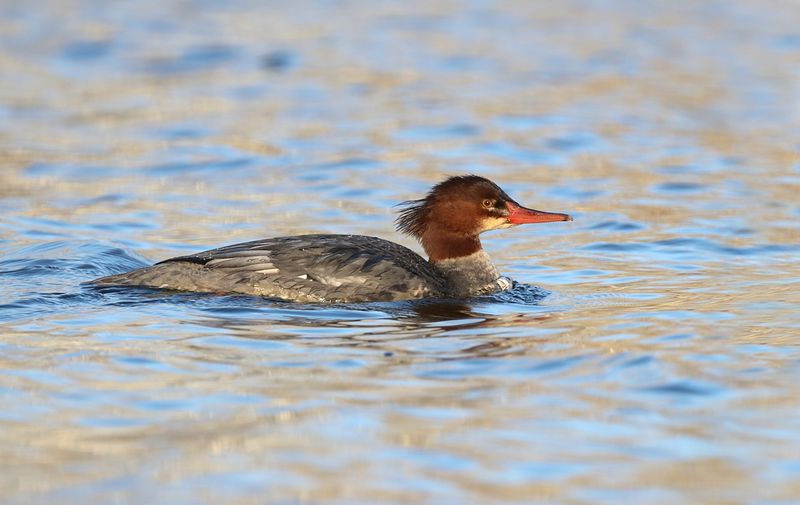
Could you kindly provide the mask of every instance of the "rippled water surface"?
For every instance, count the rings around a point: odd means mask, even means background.
[[[0,4],[0,484],[4,503],[81,503],[216,504],[311,503],[796,504],[800,498],[800,6],[791,1],[379,2],[26,2],[10,0]],[[311,306],[248,297],[87,288],[80,283],[162,259],[233,242],[287,234],[327,232],[375,235],[418,247],[392,230],[392,204],[418,196],[445,175],[476,173],[494,179],[518,200],[540,209],[571,212],[576,220],[488,233],[483,242],[501,271],[520,283],[511,293],[471,300]]]

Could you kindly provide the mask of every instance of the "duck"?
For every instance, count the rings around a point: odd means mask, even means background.
[[[311,234],[261,239],[171,258],[124,273],[107,276],[90,281],[94,285],[224,294],[244,294],[300,303],[344,303],[407,300],[429,298],[468,298],[509,289],[512,284],[508,278],[502,277],[481,244],[480,235],[485,232],[527,224],[572,221],[571,215],[563,213],[542,211],[522,206],[491,180],[477,175],[451,176],[433,186],[423,198],[402,202],[395,222],[397,230],[418,240],[428,259],[404,246],[378,237],[348,234]]]

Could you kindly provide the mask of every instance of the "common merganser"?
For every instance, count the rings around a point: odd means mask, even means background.
[[[390,301],[436,297],[463,298],[507,289],[512,283],[501,276],[481,245],[479,234],[486,231],[511,227],[519,224],[570,221],[568,214],[539,211],[521,206],[494,183],[480,176],[469,175],[451,177],[434,186],[424,199],[405,201],[396,220],[397,230],[417,238],[428,255],[428,261],[408,248],[376,237],[355,235],[319,234],[271,238],[237,244],[162,261],[151,266],[93,280],[93,284],[105,286],[133,286],[186,291],[220,293],[241,293],[299,302],[337,302]]]

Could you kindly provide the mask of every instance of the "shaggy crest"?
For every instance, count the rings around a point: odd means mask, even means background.
[[[403,207],[399,212],[398,216],[395,220],[396,229],[400,232],[406,234],[419,238],[425,232],[426,219],[430,211],[430,204],[427,198],[405,201],[397,205]]]

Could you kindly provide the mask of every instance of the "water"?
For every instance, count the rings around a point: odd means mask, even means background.
[[[4,2],[0,8],[0,398],[0,486],[4,503],[322,503],[787,504],[800,502],[800,202],[800,10],[795,2],[613,2],[577,0],[568,2],[385,2],[136,2]],[[523,204],[574,215],[575,220],[487,234],[483,242],[502,272],[520,283],[513,292],[472,300],[306,307],[248,297],[87,288],[81,282],[166,258],[238,241],[288,234],[324,232],[377,235],[417,247],[392,230],[392,204],[418,196],[446,174],[476,173],[492,178]]]

